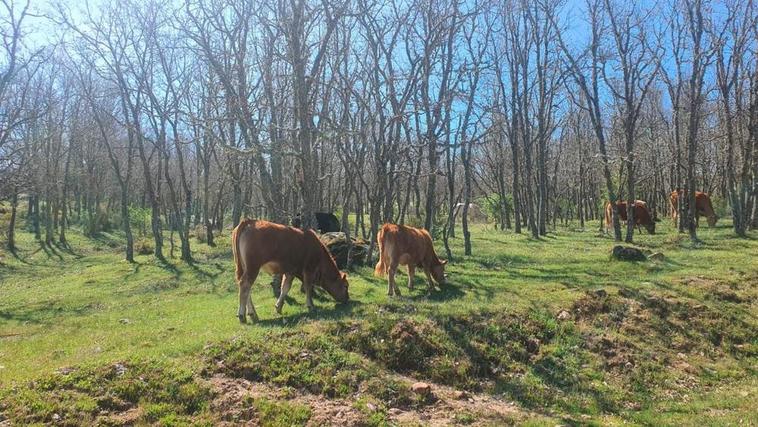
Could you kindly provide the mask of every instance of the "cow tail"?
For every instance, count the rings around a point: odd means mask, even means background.
[[[386,266],[384,263],[383,242],[384,234],[381,228],[377,235],[377,242],[379,253],[378,261],[375,267],[374,275],[378,277],[382,277],[386,271]]]
[[[236,279],[237,283],[239,283],[244,273],[244,269],[243,262],[239,249],[239,237],[246,227],[247,227],[248,223],[245,219],[232,231],[232,250],[235,263],[235,267]]]

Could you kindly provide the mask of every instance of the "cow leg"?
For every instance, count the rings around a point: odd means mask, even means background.
[[[396,295],[401,297],[401,293],[396,283],[395,276],[397,272],[398,267],[398,263],[391,263],[388,270],[388,276],[389,288],[388,295],[391,296]]]
[[[244,274],[239,283],[239,302],[238,317],[241,323],[246,323],[246,315],[250,316],[251,320],[257,321],[258,317],[252,304],[251,293],[251,287],[258,275],[258,271],[254,270]]]
[[[414,282],[415,266],[409,262],[408,267],[408,287],[410,291],[414,290],[414,285],[413,280]]]
[[[284,274],[282,278],[281,291],[280,295],[275,305],[276,312],[280,315],[286,297],[291,287],[294,277],[293,275]]]
[[[306,295],[306,304],[309,311],[313,311],[315,308],[312,298],[313,292],[313,282],[308,274],[304,274],[302,282],[305,289]]]
[[[428,282],[429,287],[428,288],[428,292],[431,293],[435,288],[434,282],[429,271],[429,269],[425,268],[424,267],[424,271]]]

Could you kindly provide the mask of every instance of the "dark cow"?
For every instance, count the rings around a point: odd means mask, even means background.
[[[337,232],[341,230],[340,223],[336,216],[332,213],[322,212],[315,212],[314,216],[316,220],[316,228],[320,233]],[[301,228],[302,222],[301,214],[299,213],[292,219],[292,226],[294,227]]]
[[[281,292],[275,307],[277,312],[281,314],[281,309],[288,292],[295,277],[301,280],[306,292],[306,303],[309,309],[315,308],[312,299],[313,285],[321,285],[337,302],[347,302],[349,298],[347,275],[339,271],[334,260],[317,236],[312,230],[303,231],[298,229],[261,220],[244,219],[232,232],[232,247],[236,269],[236,277],[239,287],[239,308],[238,315],[240,322],[245,323],[246,313],[254,322],[258,320],[250,295],[251,287],[261,270],[271,274],[283,274]]]
[[[645,201],[640,200],[636,200],[634,204],[635,210],[634,209],[635,225],[645,227],[649,234],[655,234],[655,221],[650,212]],[[627,201],[617,201],[617,208],[620,220],[623,222],[627,221]],[[612,226],[612,208],[610,202],[606,202],[605,209],[605,215],[606,229],[609,230]]]
[[[696,227],[699,226],[699,217],[702,215],[706,217],[709,227],[714,227],[719,218],[715,213],[709,196],[706,192],[695,191],[695,198],[696,213],[695,217]],[[688,196],[684,190],[679,189],[672,192],[670,196],[671,210],[672,217],[675,225],[677,225],[678,215],[678,202],[679,198]]]

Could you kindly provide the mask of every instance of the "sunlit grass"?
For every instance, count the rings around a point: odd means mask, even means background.
[[[373,277],[371,265],[350,272],[351,304],[337,305],[326,294],[316,299],[317,311],[309,314],[296,284],[282,316],[276,314],[268,276],[262,273],[252,293],[261,323],[241,326],[236,319],[237,299],[228,233],[217,236],[215,249],[193,240],[194,262],[191,266],[174,258],[162,263],[147,255],[137,256],[133,265],[124,261],[118,232],[88,238],[73,230],[68,233],[70,248],[44,247],[27,232],[18,231],[18,253],[0,252],[0,387],[53,373],[58,368],[82,364],[95,365],[136,358],[164,360],[194,369],[205,346],[242,336],[254,341],[273,333],[295,330],[309,323],[317,326],[322,322],[364,320],[370,323],[380,312],[406,313],[415,319],[463,319],[480,312],[509,314],[542,313],[549,317],[569,308],[588,291],[602,288],[613,295],[620,289],[647,297],[652,296],[701,305],[711,311],[728,313],[738,320],[734,334],[746,334],[746,345],[755,347],[756,307],[754,299],[738,303],[713,296],[714,286],[689,285],[688,280],[714,281],[722,285],[752,283],[747,297],[754,295],[758,266],[758,239],[735,239],[728,224],[699,230],[703,244],[694,245],[667,223],[660,223],[657,235],[637,235],[635,241],[641,248],[664,253],[664,261],[635,263],[613,262],[608,255],[615,242],[597,232],[597,224],[590,224],[585,231],[561,227],[540,241],[478,224],[473,229],[474,256],[462,256],[462,238],[452,239],[454,258],[448,267],[450,286],[428,296],[423,274],[417,275],[415,291],[408,291],[404,274],[398,278],[404,298],[388,301],[385,279]],[[501,390],[525,406],[553,408],[564,413],[583,412],[606,422],[617,422],[619,416],[644,424],[664,416],[677,425],[703,416],[715,423],[721,411],[730,410],[728,419],[736,422],[754,410],[748,396],[755,393],[755,370],[747,368],[756,357],[748,349],[745,358],[733,356],[693,355],[704,359],[698,363],[700,385],[706,382],[703,372],[714,371],[719,378],[707,387],[707,393],[683,403],[643,401],[643,411],[611,406],[627,400],[645,400],[637,394],[629,395],[623,378],[603,373],[600,362],[574,349],[582,345],[579,331],[570,330],[544,346],[547,358],[523,364],[526,376],[500,386]],[[616,331],[643,353],[652,342],[631,332]],[[670,379],[664,371],[649,370],[651,381],[663,387]],[[576,377],[570,381],[549,376],[558,365],[560,374]],[[613,405],[587,393],[607,394]],[[654,368],[658,362],[640,360],[634,363]],[[554,396],[556,387],[569,395]],[[721,386],[730,398],[722,401]],[[438,254],[445,254],[438,241]]]

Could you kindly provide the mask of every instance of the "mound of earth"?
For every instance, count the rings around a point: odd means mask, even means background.
[[[366,257],[370,243],[362,239],[350,238],[349,244],[344,232],[329,232],[321,235],[320,238],[335,260],[339,269],[344,269],[347,264],[347,259],[348,251],[352,245],[351,254],[352,265],[364,265],[366,261]]]

